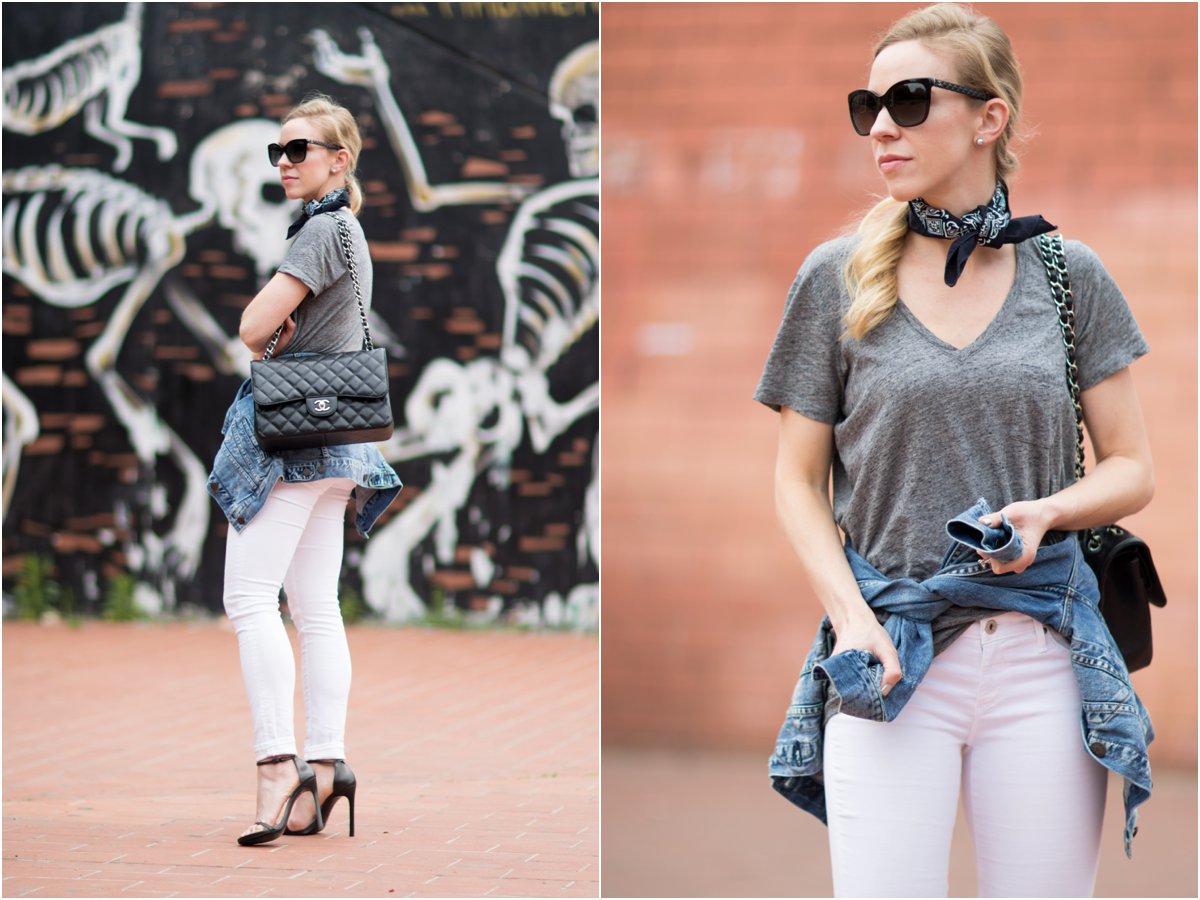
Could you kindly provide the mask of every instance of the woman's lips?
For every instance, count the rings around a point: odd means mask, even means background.
[[[911,159],[910,158],[895,156],[884,156],[879,158],[877,165],[881,171],[886,174],[894,171],[900,168]]]

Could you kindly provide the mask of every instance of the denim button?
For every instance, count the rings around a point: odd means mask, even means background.
[[[245,518],[242,516],[238,516],[236,522],[237,520],[237,524],[241,525],[245,524]]]
[[[1097,741],[1090,743],[1090,749],[1096,757],[1103,758],[1106,754],[1106,749],[1105,745]]]
[[[996,631],[997,627],[997,623],[994,619],[990,619],[985,623],[984,627],[984,631],[988,634],[992,634]]]

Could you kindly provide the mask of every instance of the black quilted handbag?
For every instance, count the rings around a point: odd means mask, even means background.
[[[270,451],[387,440],[393,432],[393,417],[390,403],[386,351],[372,345],[358,274],[350,244],[348,227],[342,216],[334,214],[358,304],[364,335],[363,350],[276,359],[270,358],[283,327],[275,333],[262,358],[251,362],[251,378],[255,412],[255,435],[262,449]]]
[[[1165,607],[1166,599],[1147,544],[1135,535],[1115,525],[1081,531],[1079,535],[1085,559],[1096,575],[1100,590],[1099,608],[1130,672],[1149,666],[1153,653],[1150,605]],[[1075,412],[1076,436],[1075,476],[1082,479],[1084,472],[1083,424],[1076,362],[1073,301],[1061,236],[1040,235],[1038,240],[1058,312],[1067,359],[1067,379]]]

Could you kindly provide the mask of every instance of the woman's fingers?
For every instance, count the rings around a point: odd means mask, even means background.
[[[902,673],[897,652],[893,644],[889,639],[886,644],[875,649],[875,654],[883,666],[883,673],[881,679],[881,692],[886,697],[890,691],[902,678]]]

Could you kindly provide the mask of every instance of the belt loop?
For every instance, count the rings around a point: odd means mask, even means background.
[[[1047,650],[1047,626],[1035,620],[1034,625],[1036,632],[1038,647],[1038,653],[1043,655]]]

